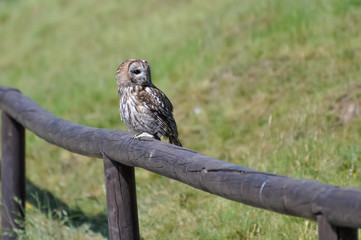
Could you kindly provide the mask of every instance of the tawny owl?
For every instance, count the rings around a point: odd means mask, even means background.
[[[120,111],[121,119],[125,124],[128,130],[136,133],[137,134],[136,138],[143,136],[151,136],[159,140],[163,136],[168,138],[170,143],[180,146],[182,146],[178,138],[177,126],[173,116],[173,105],[163,92],[154,85],[151,80],[151,71],[147,61],[140,59],[130,59],[122,63],[116,71],[116,79],[118,87],[118,91],[120,98]]]

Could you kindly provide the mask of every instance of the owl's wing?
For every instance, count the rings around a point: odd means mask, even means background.
[[[142,92],[139,96],[141,101],[143,102],[145,107],[151,111],[154,115],[158,124],[163,130],[168,135],[172,135],[176,137],[178,136],[178,133],[176,123],[173,117],[173,105],[164,93],[160,90],[154,86],[146,86]]]

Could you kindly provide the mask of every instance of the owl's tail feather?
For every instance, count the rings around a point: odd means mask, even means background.
[[[169,143],[182,147],[182,145],[178,138],[174,136],[170,136],[169,139]]]

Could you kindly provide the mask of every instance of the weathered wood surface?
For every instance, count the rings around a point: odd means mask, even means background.
[[[358,229],[354,228],[340,227],[334,226],[327,222],[327,221],[322,215],[318,215],[317,217],[318,227],[318,232],[319,240],[357,240],[358,238]]]
[[[2,112],[2,119],[1,146],[2,150],[1,159],[1,182],[2,210],[1,214],[2,238],[4,240],[10,240],[17,239],[17,235],[13,232],[13,228],[20,229],[24,227],[18,222],[24,219],[25,189],[25,132],[24,127],[11,118],[6,112]]]
[[[109,159],[106,155],[103,156],[107,203],[108,217],[109,238],[112,240],[129,239],[133,239],[135,240],[140,239],[139,231],[137,207],[135,178],[134,167],[130,167]]]
[[[317,215],[322,214],[326,221],[335,226],[341,226],[355,228],[361,228],[361,188],[342,188],[312,181],[297,179],[254,170],[212,158],[190,150],[155,140],[147,139],[140,141],[132,138],[131,134],[121,131],[100,129],[82,126],[59,118],[44,109],[27,97],[14,90],[4,87],[0,87],[0,107],[28,129],[49,142],[73,152],[92,157],[102,158],[104,154],[110,159],[132,167],[140,167],[161,175],[177,180],[201,190],[249,205],[285,214],[306,218],[316,221]]]

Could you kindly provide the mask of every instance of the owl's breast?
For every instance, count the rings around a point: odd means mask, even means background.
[[[149,108],[144,102],[139,99],[138,92],[134,91],[134,88],[125,89],[119,90],[120,100],[120,111],[121,119],[127,127],[128,131],[132,131],[136,133],[150,132],[149,126],[155,121],[154,117]]]

